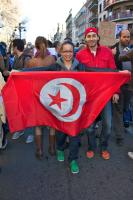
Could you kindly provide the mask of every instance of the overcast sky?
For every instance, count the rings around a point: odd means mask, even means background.
[[[26,36],[27,42],[30,41],[34,42],[33,41],[35,40],[36,36],[41,35],[45,36],[47,39],[51,35],[56,32],[57,28],[57,23],[64,24],[64,30],[65,28],[65,21],[68,15],[71,8],[72,8],[73,17],[76,14],[86,1],[87,0],[17,0],[21,2],[21,8],[23,15],[22,19],[28,18],[28,24],[27,22],[28,27],[27,29]]]

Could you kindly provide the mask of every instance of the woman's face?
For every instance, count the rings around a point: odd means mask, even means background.
[[[73,46],[69,44],[65,44],[64,46],[63,44],[63,47],[61,51],[61,56],[63,57],[64,61],[69,62],[71,62],[73,58],[74,53],[73,50]]]

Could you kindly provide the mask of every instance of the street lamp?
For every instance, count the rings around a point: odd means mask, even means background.
[[[0,13],[0,28],[3,28],[4,26],[2,18],[2,15]]]
[[[21,40],[22,32],[22,31],[26,31],[25,25],[24,27],[22,24],[22,22],[20,22],[18,26],[14,28],[16,29],[13,31],[17,31],[18,28],[19,33],[19,37]]]

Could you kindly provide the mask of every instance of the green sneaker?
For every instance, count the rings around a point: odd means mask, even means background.
[[[63,162],[65,160],[64,155],[64,151],[57,150],[57,160],[61,162]]]
[[[79,169],[78,164],[76,160],[72,160],[74,161],[71,161],[70,165],[70,169],[72,174],[76,174],[79,173]]]

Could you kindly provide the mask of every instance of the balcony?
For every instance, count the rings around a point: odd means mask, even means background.
[[[133,11],[123,11],[125,12],[115,13],[108,17],[109,22],[110,21],[115,21],[113,22],[118,21],[131,20],[133,20]]]
[[[98,9],[98,5],[97,1],[94,2],[93,0],[90,5],[88,7],[89,10],[97,10]]]
[[[98,15],[94,14],[89,18],[88,22],[91,23],[99,21],[98,20]]]
[[[104,10],[108,10],[106,9],[110,8],[116,4],[123,3],[124,2],[128,2],[131,0],[104,0]]]

